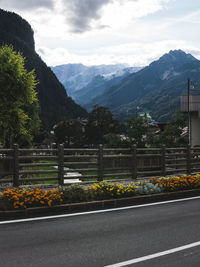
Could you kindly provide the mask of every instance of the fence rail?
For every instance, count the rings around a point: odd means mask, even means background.
[[[57,149],[20,149],[16,143],[12,149],[0,149],[0,183],[13,183],[14,186],[18,186],[21,184],[26,184],[39,182],[42,183],[56,183],[62,185],[67,181],[69,183],[74,179],[79,179],[83,182],[88,181],[99,181],[113,179],[111,180],[130,178],[134,180],[140,178],[156,176],[165,176],[171,174],[191,173],[200,171],[200,149],[188,147],[178,148],[138,148],[134,147],[130,148],[104,148],[101,144],[98,149],[81,148],[77,149],[66,149],[60,144]]]

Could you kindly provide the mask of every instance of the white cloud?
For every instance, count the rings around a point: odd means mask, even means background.
[[[164,41],[150,42],[145,44],[138,42],[112,46],[104,48],[98,48],[91,54],[75,54],[64,48],[49,49],[49,48],[42,47],[37,50],[38,52],[44,60],[48,64],[52,66],[70,63],[82,63],[86,65],[114,64],[123,63],[129,64],[131,66],[145,66],[151,63],[152,61],[157,59],[165,53],[167,53],[171,50],[177,49],[181,49],[196,56],[200,59],[200,49],[193,45],[184,41],[170,40],[162,40]]]
[[[41,57],[49,66],[53,66],[70,63],[81,63],[83,58],[75,54],[69,52],[67,49],[58,47],[59,48],[53,48],[53,49],[45,47],[39,47],[37,50],[37,52]]]

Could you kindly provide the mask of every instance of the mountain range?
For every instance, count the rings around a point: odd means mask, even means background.
[[[66,89],[68,94],[75,100],[80,100],[78,91],[87,91],[96,81],[102,83],[102,80],[108,81],[113,79],[111,78],[119,77],[123,76],[125,72],[130,73],[137,71],[142,68],[134,67],[129,68],[124,64],[101,65],[95,66],[86,66],[82,64],[66,64],[57,66],[51,68],[57,77]],[[101,76],[101,82],[99,79]],[[104,92],[100,90],[99,92]],[[96,96],[96,94],[93,95]],[[82,101],[79,102],[82,103]]]
[[[74,81],[78,84],[76,88],[74,82],[74,88],[71,92],[73,99],[89,111],[91,111],[94,105],[107,106],[113,114],[115,118],[123,122],[126,117],[134,116],[139,113],[146,114],[154,120],[160,122],[166,122],[171,119],[176,110],[180,109],[180,95],[185,93],[187,88],[187,79],[190,78],[194,84],[200,85],[200,61],[190,54],[188,54],[181,50],[171,50],[169,53],[165,54],[148,66],[141,68],[124,68],[124,65],[116,66],[117,68],[112,70],[113,72],[105,74],[94,72],[94,76],[87,77],[84,73],[85,66],[78,64],[79,71],[75,70],[76,66],[63,65],[69,69]],[[71,84],[67,80],[68,76],[63,74],[67,85]],[[94,69],[98,69],[96,65]],[[89,72],[93,72],[91,68]],[[83,79],[85,83],[81,83]],[[57,65],[57,70],[60,68]],[[59,77],[58,72],[56,75]],[[78,79],[82,76],[81,80]],[[110,66],[108,66],[109,71]]]
[[[67,94],[65,89],[52,71],[42,60],[35,51],[34,33],[29,23],[18,15],[17,14],[0,9],[0,46],[6,44],[12,45],[15,50],[21,52],[26,59],[25,64],[28,71],[35,69],[36,78],[39,82],[36,89],[37,91],[41,109],[40,113],[40,117],[45,124],[51,127],[55,124],[57,120],[61,119],[63,117],[70,117],[74,118],[79,117],[86,117],[87,113],[85,109],[75,103]]]
[[[122,79],[126,77],[131,73],[138,71],[138,70],[142,68],[133,67],[129,67],[113,73],[105,75],[100,75],[94,76],[94,78],[84,87],[73,93],[73,99],[79,104],[83,106],[87,104],[88,100],[92,99],[102,94],[106,89],[110,87],[118,84]],[[89,111],[92,109],[92,105],[90,109],[89,107]]]
[[[149,114],[155,120],[159,122],[166,122],[170,120],[176,110],[180,109],[180,95],[185,93],[187,88],[187,79],[190,78],[193,84],[200,85],[200,61],[195,58],[190,54],[188,54],[181,50],[174,50],[164,55],[157,60],[153,62],[148,66],[135,73],[129,75],[120,80],[120,82],[112,86],[108,86],[106,90],[101,94],[87,101],[88,102],[82,105],[89,111],[94,105],[102,105],[108,107],[117,119],[123,121],[127,117],[133,116],[139,112]]]
[[[138,110],[150,114],[153,119],[160,122],[166,122],[170,120],[176,110],[180,109],[180,95],[185,93],[187,88],[187,78],[189,77],[193,83],[200,85],[200,61],[195,58],[191,55],[186,53],[181,50],[174,50],[164,55],[158,60],[153,62],[148,66],[136,73],[132,74],[120,81],[120,83],[107,89],[102,95],[93,100],[83,107],[88,108],[95,104],[104,105],[108,107],[118,119],[124,120],[124,118],[135,115]]]

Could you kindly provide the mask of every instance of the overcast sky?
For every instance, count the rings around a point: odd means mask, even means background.
[[[70,63],[81,63],[88,65],[126,63],[132,66],[143,66],[148,64],[170,50],[177,49],[181,49],[191,54],[200,59],[200,0],[92,0],[0,0],[0,8],[18,13],[30,23],[35,33],[35,38],[36,50],[45,62],[51,66]]]

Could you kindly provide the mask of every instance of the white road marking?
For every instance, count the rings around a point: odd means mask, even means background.
[[[121,267],[126,266],[137,263],[145,261],[156,258],[170,254],[182,251],[183,250],[189,249],[198,246],[200,246],[200,241],[186,245],[171,249],[161,252],[160,252],[153,254],[130,260],[119,263],[114,264],[105,266],[103,267]]]
[[[23,219],[19,219],[4,221],[0,221],[0,225],[7,224],[15,223],[28,222],[44,220],[47,220],[61,218],[70,217],[81,216],[86,215],[103,213],[108,212],[118,211],[132,209],[145,207],[161,205],[165,204],[174,203],[192,200],[199,199],[200,199],[200,196],[199,196],[187,198],[172,200],[159,202],[144,204],[131,206],[116,208],[109,209],[99,210],[84,212],[75,213],[67,214],[56,215],[40,217],[29,218]]]

